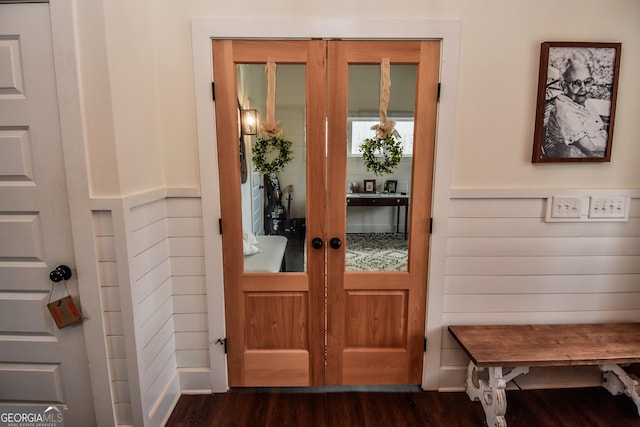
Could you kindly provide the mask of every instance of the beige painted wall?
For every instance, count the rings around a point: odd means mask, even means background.
[[[633,0],[610,2],[583,0],[520,2],[504,0],[473,1],[403,0],[391,4],[378,0],[345,2],[337,0],[311,3],[287,1],[227,3],[201,0],[128,2],[109,0],[89,0],[77,3],[85,118],[87,127],[93,195],[130,194],[158,187],[199,187],[199,179],[191,39],[191,17],[221,18],[264,17],[266,27],[269,18],[337,18],[456,19],[461,22],[461,49],[452,188],[640,188],[640,169],[636,165],[640,150],[637,139],[640,134],[640,82],[636,77],[640,62],[640,2]],[[615,41],[623,44],[612,162],[608,164],[570,165],[533,165],[530,161],[533,136],[540,43],[544,41]]]
[[[156,54],[153,21],[154,12],[150,0],[131,2],[107,0],[84,0],[76,2],[80,64],[80,74],[86,137],[90,169],[91,191],[93,197],[127,196],[152,189],[165,187],[163,160],[164,156],[160,123],[163,119],[158,109],[159,102],[156,95],[167,83],[161,83],[155,74],[154,58]]]

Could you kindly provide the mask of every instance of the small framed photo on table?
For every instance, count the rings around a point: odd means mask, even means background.
[[[543,42],[541,46],[539,76],[532,163],[571,162],[610,162],[611,154],[621,50],[621,43],[581,42]]]
[[[397,180],[386,180],[385,183],[384,188],[386,192],[391,193],[396,193],[397,189]]]
[[[364,183],[363,192],[366,193],[375,193],[376,191],[376,180],[374,179],[370,180],[365,178]]]

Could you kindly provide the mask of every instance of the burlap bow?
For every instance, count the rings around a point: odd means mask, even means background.
[[[276,121],[272,122],[264,121],[260,126],[260,132],[265,135],[271,138],[275,137],[279,138],[283,136],[283,130],[279,128],[280,121]]]
[[[394,121],[387,120],[387,110],[389,99],[391,82],[390,75],[390,62],[389,58],[382,58],[381,63],[380,95],[379,113],[380,123],[371,127],[371,130],[376,130],[376,139],[384,139],[389,135],[401,138],[395,127],[396,122]]]
[[[385,121],[385,124],[376,124],[369,129],[376,131],[376,139],[386,139],[389,134],[397,138],[400,138],[400,135],[395,128],[396,122],[394,121]]]
[[[267,110],[267,119],[260,125],[260,132],[270,138],[276,137],[279,138],[283,136],[283,132],[279,127],[280,121],[275,121],[275,100],[276,78],[276,63],[270,58],[269,58],[265,67],[265,72],[267,75],[267,100],[266,104]]]

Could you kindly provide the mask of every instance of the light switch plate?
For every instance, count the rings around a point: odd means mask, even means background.
[[[589,218],[597,218],[601,219],[610,218],[618,219],[627,217],[628,213],[628,208],[629,202],[625,196],[593,196],[590,198],[589,213]]]
[[[600,194],[607,194],[602,192],[597,192],[598,195],[559,195],[547,198],[546,209],[544,221],[549,223],[556,222],[588,222],[592,223],[605,222],[625,222],[629,220],[629,215],[631,202],[631,198],[627,196],[614,195],[610,196]]]
[[[554,196],[552,200],[551,216],[554,218],[580,218],[582,214],[582,204],[583,200],[582,196]]]

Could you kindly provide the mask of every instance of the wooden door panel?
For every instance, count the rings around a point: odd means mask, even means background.
[[[313,59],[313,45],[306,41],[296,40],[274,40],[266,42],[265,40],[233,40],[233,58],[236,63],[256,63],[260,64],[265,63],[271,58],[278,63],[306,63]]]
[[[394,384],[411,384],[412,380],[409,376],[409,355],[405,349],[398,349],[394,350],[384,349],[345,349],[343,354],[341,363],[343,368],[342,380],[342,384],[374,385],[379,384],[389,385]]]
[[[411,276],[408,272],[390,272],[386,271],[384,272],[345,272],[344,277],[345,287],[349,289],[369,289],[373,288],[384,289],[407,289]]]
[[[419,60],[419,56],[424,42],[418,41],[399,41],[381,40],[379,41],[339,41],[340,46],[337,48],[347,60],[346,64],[379,64],[383,57],[389,58],[391,63],[400,64],[417,64]],[[333,58],[328,58],[331,63]],[[346,65],[344,63],[335,65]]]
[[[308,325],[307,320],[309,315],[306,292],[246,292],[245,297],[245,310],[246,316],[245,320],[247,340],[246,345],[248,350],[261,349],[295,349],[302,350],[308,348]]]
[[[405,348],[407,340],[407,304],[408,292],[404,290],[366,290],[362,291],[349,289],[346,293],[345,314],[346,321],[345,336],[345,350],[364,347],[373,348]]]
[[[308,281],[307,274],[301,273],[288,273],[285,281],[280,274],[264,273],[252,273],[250,274],[242,274],[238,281],[239,288],[242,292],[259,291],[267,289],[280,292],[287,291],[306,291],[308,288]]]
[[[309,373],[310,355],[308,351],[304,350],[287,350],[265,351],[249,350],[244,355],[245,385],[255,387],[294,386],[310,386]]]

